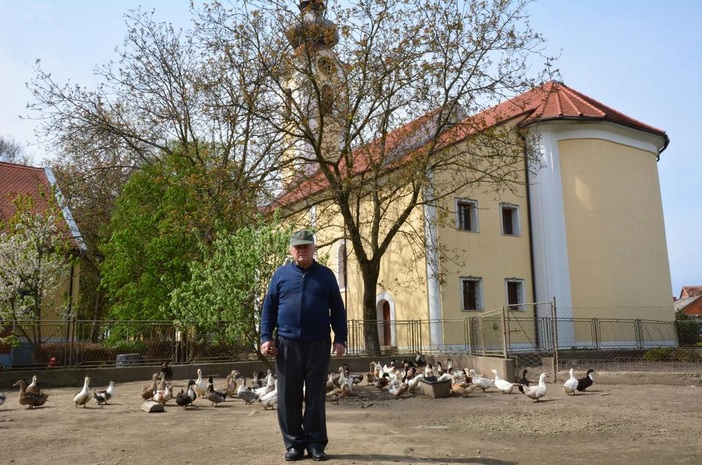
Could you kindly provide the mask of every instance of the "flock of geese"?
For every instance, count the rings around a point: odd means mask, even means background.
[[[466,397],[477,389],[484,391],[494,389],[504,394],[511,394],[515,389],[537,402],[547,394],[546,373],[541,373],[537,384],[527,379],[527,370],[523,370],[521,378],[514,383],[500,377],[497,370],[491,370],[492,378],[471,369],[454,368],[449,358],[444,366],[441,362],[427,363],[419,354],[414,361],[403,360],[400,364],[393,359],[389,364],[371,362],[367,374],[352,374],[347,364],[343,364],[336,372],[331,372],[328,377],[326,399],[333,404],[348,396],[366,378],[366,383],[399,398],[415,391],[421,382],[433,383],[450,382],[450,391],[453,395]],[[277,391],[275,375],[269,369],[265,375],[255,371],[248,386],[246,377],[234,370],[225,378],[225,386],[216,390],[212,376],[204,377],[201,369],[197,368],[197,378],[189,380],[186,388],[175,394],[171,381],[173,374],[168,364],[164,362],[160,373],[154,373],[151,382],[142,388],[141,397],[143,401],[166,405],[172,400],[179,406],[186,408],[193,407],[198,399],[209,401],[213,407],[235,396],[249,405],[260,402],[264,409],[275,409],[277,405]],[[90,377],[86,376],[81,390],[74,395],[73,404],[84,407],[93,399],[99,405],[105,405],[116,396],[116,381],[110,381],[106,388],[90,390]],[[40,390],[35,374],[29,386],[21,378],[13,386],[19,386],[18,403],[30,409],[44,405],[50,395]],[[584,377],[578,379],[571,367],[569,379],[562,385],[566,394],[571,395],[584,391],[593,384],[594,370],[589,369]],[[0,392],[0,406],[7,400],[5,393]]]

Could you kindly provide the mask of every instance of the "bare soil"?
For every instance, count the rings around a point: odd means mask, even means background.
[[[549,393],[538,403],[517,392],[506,396],[493,390],[473,392],[469,397],[432,398],[415,393],[399,400],[373,386],[361,385],[337,404],[327,404],[330,464],[479,464],[502,465],[525,464],[586,464],[590,465],[674,463],[678,465],[702,463],[702,443],[698,434],[702,418],[702,387],[695,385],[633,384],[596,384],[587,392],[571,397],[562,392],[561,383],[549,384]],[[84,409],[72,404],[77,388],[51,388],[49,400],[44,406],[29,410],[17,403],[17,388],[2,386],[8,400],[0,408],[0,463],[19,465],[141,464],[154,463],[198,464],[282,464],[284,450],[274,410],[265,410],[260,403],[248,406],[235,397],[214,408],[207,400],[197,400],[195,408],[181,409],[172,400],[162,413],[144,413],[140,393],[147,381],[118,384],[116,398],[101,407],[92,399]],[[186,386],[186,379],[173,382],[177,391]],[[302,463],[312,463],[307,457]]]

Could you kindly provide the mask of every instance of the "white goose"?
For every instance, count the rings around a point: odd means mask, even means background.
[[[504,394],[511,394],[515,383],[508,382],[507,380],[500,378],[496,369],[491,370],[494,376],[494,386]]]
[[[476,387],[482,389],[484,393],[488,389],[494,387],[494,381],[479,374],[475,370],[471,368],[469,372],[472,382]]]
[[[526,396],[538,402],[540,398],[544,397],[547,392],[547,386],[545,382],[545,378],[549,376],[545,373],[542,373],[539,378],[538,385],[530,386],[523,386],[523,391]]]
[[[83,408],[92,397],[89,391],[89,387],[90,377],[86,376],[84,379],[84,384],[82,389],[75,395],[74,400],[75,406],[77,407],[82,404]]]
[[[575,395],[578,385],[578,379],[575,377],[573,368],[570,368],[570,373],[569,371],[570,376],[568,380],[566,380],[563,386],[564,391],[568,395]]]

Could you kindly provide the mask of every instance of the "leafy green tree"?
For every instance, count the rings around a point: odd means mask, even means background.
[[[59,292],[62,276],[69,268],[71,261],[71,246],[60,209],[53,195],[48,192],[38,192],[48,201],[48,207],[43,211],[37,211],[33,197],[25,195],[19,195],[13,199],[15,213],[9,220],[0,223],[0,318],[6,325],[14,327],[14,333],[4,339],[16,340],[17,335],[25,337],[36,352],[40,350],[43,340],[40,321],[45,307],[55,308],[60,317],[67,308],[67,302]]]
[[[231,173],[204,164],[194,163],[190,158],[174,153],[162,163],[155,163],[133,173],[117,200],[110,224],[109,240],[101,249],[105,257],[102,266],[102,283],[111,300],[110,318],[143,320],[162,319],[170,320],[174,317],[170,305],[170,294],[190,279],[190,263],[202,260],[207,248],[216,238],[217,232],[235,230],[238,224],[245,224],[253,213],[254,207],[248,198],[246,185],[231,186]]]
[[[125,13],[125,38],[107,63],[96,64],[95,71],[99,84],[93,88],[75,82],[59,83],[37,60],[35,77],[29,85],[34,100],[29,105],[39,120],[39,131],[54,155],[52,166],[88,247],[82,266],[81,316],[94,319],[130,314],[130,307],[135,310],[134,316],[154,318],[167,313],[153,310],[165,305],[164,292],[177,286],[187,271],[185,264],[167,260],[167,254],[172,252],[179,256],[179,245],[190,248],[189,253],[198,255],[190,240],[201,236],[206,243],[214,240],[211,224],[218,219],[224,222],[244,221],[250,208],[243,204],[263,204],[271,199],[270,183],[277,166],[283,136],[255,118],[256,113],[245,110],[252,105],[266,105],[274,111],[269,101],[257,97],[266,83],[251,73],[234,70],[209,52],[206,42],[213,39],[200,32],[208,29],[179,30],[168,23],[158,21],[155,12],[138,9]],[[149,179],[157,173],[150,165],[175,163],[172,157],[182,157],[181,166],[192,174],[179,179],[192,202],[201,201],[201,209],[189,209],[177,223],[173,212],[173,232],[165,219],[152,220],[138,210],[143,204],[133,199],[121,201],[120,212],[115,213],[115,224],[108,226],[122,189],[134,172],[144,168],[151,171],[136,179]],[[166,188],[161,182],[149,194],[147,185],[140,188],[142,195],[156,201]],[[140,250],[128,251],[129,242],[137,248],[149,243],[147,265],[139,259]],[[135,232],[129,233],[130,216],[123,210],[134,208]],[[164,252],[155,252],[159,245],[157,236],[165,231],[169,240],[163,239]],[[143,307],[135,300],[139,294],[150,300]],[[102,269],[111,269],[106,283],[102,283]],[[157,295],[151,297],[145,293],[151,282]],[[135,267],[135,282],[130,281],[130,265]],[[160,208],[153,204],[145,210],[156,212]],[[198,230],[191,238],[185,227]],[[113,302],[119,306],[111,312],[107,311]],[[117,256],[129,261],[118,265]],[[169,201],[175,208],[177,201],[171,197]],[[108,289],[118,295],[105,295]],[[175,239],[178,229],[182,238]]]
[[[191,279],[180,286],[171,296],[171,304],[175,316],[182,325],[195,325],[199,331],[219,340],[239,345],[248,351],[258,351],[258,329],[262,303],[270,278],[277,267],[284,263],[288,253],[290,231],[260,223],[255,226],[243,227],[230,234],[223,234],[208,248],[202,250],[205,260],[190,264]]]

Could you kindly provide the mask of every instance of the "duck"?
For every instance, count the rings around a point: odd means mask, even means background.
[[[416,354],[414,362],[417,367],[421,367],[426,365],[427,364],[425,359],[421,353],[422,352],[417,351]]]
[[[152,382],[149,384],[143,387],[141,396],[144,400],[148,400],[152,398],[156,391],[158,386],[158,381],[159,373],[153,373],[152,378]]]
[[[528,397],[535,400],[537,402],[546,395],[547,391],[547,386],[545,382],[546,377],[548,377],[547,373],[542,373],[539,378],[538,385],[528,386],[523,386],[523,393]]]
[[[157,390],[152,398],[152,401],[160,403],[164,405],[173,398],[173,394],[172,387],[171,383],[165,383],[162,387],[160,386]]]
[[[172,369],[169,364],[170,362],[171,361],[167,360],[161,363],[161,372],[164,380],[167,381],[171,381],[173,377],[173,369]]]
[[[239,372],[234,369],[230,373],[225,380],[226,387],[225,391],[227,395],[230,399],[236,392],[237,388],[237,383],[236,379],[238,378]]]
[[[578,379],[575,377],[573,368],[570,368],[569,373],[569,379],[565,381],[563,386],[564,392],[568,395],[575,395],[578,385]]]
[[[515,384],[507,381],[507,380],[500,378],[496,369],[491,370],[494,376],[494,386],[503,394],[511,394]]]
[[[362,382],[364,378],[364,374],[363,373],[359,374],[355,374],[351,373],[350,368],[347,366],[349,365],[345,363],[342,365],[344,369],[344,374],[346,378],[351,378],[352,382],[354,385],[358,385]]]
[[[464,397],[468,397],[477,387],[476,385],[468,383],[460,382],[453,382],[451,385],[451,392],[456,395]]]
[[[416,374],[415,376],[405,382],[408,384],[408,391],[410,392],[414,392],[419,385],[419,380],[424,379],[424,375],[420,373],[421,374]]]
[[[596,372],[592,369],[589,369],[587,372],[585,377],[578,379],[577,391],[583,392],[594,383],[593,374]]]
[[[26,384],[24,380],[19,380],[12,386],[19,386],[20,390],[18,396],[18,400],[19,404],[27,406],[27,409],[32,409],[32,408],[44,405],[48,398],[48,394],[44,393],[26,393]]]
[[[38,385],[37,383],[38,379],[37,375],[33,375],[31,383],[26,387],[25,392],[30,393],[34,393],[41,394],[41,390]]]
[[[246,383],[246,379],[244,376],[242,384],[238,386],[237,391],[237,397],[243,400],[246,405],[250,405],[254,403],[257,399],[255,393],[247,388]]]
[[[368,372],[366,375],[366,382],[369,386],[375,382],[380,376],[380,362],[370,362],[368,365]]]
[[[327,379],[326,386],[326,391],[329,392],[337,388],[338,387],[334,381],[334,377],[335,373],[334,372],[330,372]]]
[[[213,407],[217,407],[219,403],[225,402],[227,396],[226,392],[214,389],[213,378],[214,377],[210,376],[208,378],[208,385],[206,393],[206,398],[211,402]]]
[[[275,386],[275,378],[273,374],[269,371],[265,379],[266,379],[265,385],[262,387],[254,389],[253,391],[257,399],[260,399],[261,397],[274,390]]]
[[[527,368],[522,371],[522,375],[521,378],[516,382],[523,387],[524,386],[529,386],[530,382],[526,376],[528,372]]]
[[[206,397],[207,390],[208,384],[207,380],[202,377],[202,371],[199,367],[197,370],[197,379],[195,380],[196,384],[194,385],[194,389],[198,396],[202,398]]]
[[[373,385],[379,389],[383,390],[386,386],[387,387],[390,381],[390,375],[386,373],[383,374],[383,375],[376,379],[373,383]]]
[[[468,370],[473,384],[484,392],[488,389],[494,387],[494,380],[485,377],[479,374],[473,369]]]
[[[197,395],[194,390],[195,380],[191,379],[187,383],[187,388],[185,391],[181,389],[181,393],[177,394],[175,398],[176,404],[185,408],[194,404],[192,403],[197,399]]]
[[[93,396],[96,400],[99,405],[107,404],[108,401],[114,397],[115,393],[115,387],[116,381],[111,380],[107,388],[102,390],[97,390],[97,389],[93,391]]]
[[[86,376],[84,379],[84,383],[82,389],[75,395],[73,400],[77,408],[80,404],[83,408],[92,397],[90,393],[89,388],[90,377]]]
[[[344,384],[330,391],[326,395],[326,400],[332,403],[338,404],[339,400],[340,400],[346,397],[352,392],[353,388],[353,382],[349,377]]]
[[[5,403],[6,399],[6,393],[2,392],[0,392],[0,405],[3,405]]]
[[[273,390],[260,397],[258,400],[263,406],[265,410],[271,409],[275,409],[277,405],[277,381]]]
[[[391,386],[388,388],[388,392],[396,398],[402,398],[402,395],[408,392],[409,388],[409,384],[402,382],[398,383],[400,384],[395,384]]]

